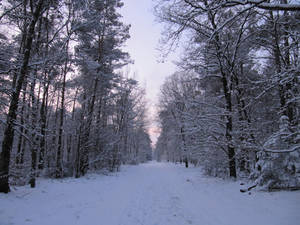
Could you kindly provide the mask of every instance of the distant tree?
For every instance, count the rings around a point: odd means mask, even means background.
[[[84,7],[77,22],[80,27],[77,32],[80,44],[76,47],[78,65],[81,71],[81,79],[87,81],[82,83],[83,90],[82,95],[81,124],[79,128],[79,134],[76,158],[76,176],[78,177],[85,174],[88,167],[88,148],[89,138],[95,110],[95,105],[98,98],[102,98],[100,90],[111,89],[114,82],[117,76],[113,71],[128,63],[128,54],[121,51],[120,46],[129,38],[128,31],[129,27],[120,22],[120,16],[116,10],[122,6],[121,1],[116,1],[96,0],[94,1],[88,1]]]

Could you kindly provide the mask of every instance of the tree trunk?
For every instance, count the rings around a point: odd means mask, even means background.
[[[60,120],[58,138],[58,143],[56,159],[56,178],[60,178],[63,177],[63,173],[62,162],[63,153],[62,148],[63,150],[62,143],[63,135],[64,117],[64,107],[65,97],[66,79],[67,69],[68,59],[66,59],[66,60],[63,73],[63,80],[61,94],[61,101]],[[68,42],[67,44],[67,51],[68,49]],[[65,53],[68,54],[68,52]]]
[[[87,115],[87,119],[83,121],[84,125],[83,126],[83,134],[80,136],[82,137],[80,141],[80,150],[79,148],[80,154],[79,162],[80,166],[79,171],[80,171],[80,175],[84,175],[86,173],[88,166],[88,155],[89,153],[88,148],[90,132],[91,127],[93,119],[94,107],[95,103],[96,95],[98,84],[98,78],[96,78],[94,84],[91,100],[89,101],[87,109],[88,110]]]
[[[22,145],[23,141],[24,127],[24,116],[25,112],[26,96],[26,90],[27,85],[25,82],[24,86],[23,95],[23,102],[21,110],[21,115],[20,122],[21,126],[20,130],[20,134],[18,142],[17,151],[16,162],[17,166],[19,164],[23,164],[24,149]]]
[[[228,86],[228,82],[227,79],[226,74],[222,73],[222,79],[223,87],[225,98],[226,104],[226,108],[228,115],[226,116],[227,120],[226,125],[226,131],[225,135],[227,140],[227,148],[229,160],[229,169],[230,177],[232,177],[236,178],[236,167],[235,154],[235,150],[233,146],[232,145],[232,131],[233,127],[232,120],[232,108],[231,91]]]
[[[82,144],[82,137],[84,130],[84,117],[86,106],[86,93],[84,93],[83,96],[83,102],[80,115],[80,123],[77,134],[78,132],[77,146],[75,156],[75,178],[79,178],[81,176],[80,167],[81,169],[81,164],[82,150],[81,152]]]
[[[40,148],[39,159],[38,168],[39,170],[43,170],[44,168],[45,150],[46,146],[46,132],[47,114],[47,97],[48,93],[49,81],[46,85],[45,83],[44,89],[42,101],[40,111],[40,119],[41,129]]]
[[[188,152],[187,154],[186,142],[185,137],[183,124],[181,128],[180,132],[181,130],[181,134],[183,145],[183,150],[185,157],[184,155],[185,159],[184,157],[185,167],[187,168],[189,167],[188,158],[188,154],[187,156]]]
[[[31,105],[32,104],[30,108],[31,108],[32,112],[31,113],[31,124],[32,128],[31,133],[32,142],[31,147],[31,163],[30,182],[31,188],[34,188],[35,186],[36,173],[37,153],[37,125],[36,127],[37,119],[37,102],[35,98],[35,92],[34,94],[35,89],[37,72],[35,69],[33,80],[32,78],[31,90],[30,88]]]

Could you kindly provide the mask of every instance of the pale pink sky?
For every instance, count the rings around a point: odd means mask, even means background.
[[[164,63],[157,62],[160,60],[160,53],[157,49],[163,26],[155,21],[155,17],[153,14],[153,4],[151,0],[124,0],[124,6],[121,10],[124,22],[131,25],[130,33],[131,37],[127,42],[126,50],[128,51],[134,61],[134,65],[130,65],[130,71],[137,74],[136,78],[144,88],[146,86],[147,99],[151,101],[149,113],[153,119],[155,112],[155,104],[157,104],[157,99],[161,85],[162,85],[165,78],[175,72],[175,65],[171,62],[177,59],[175,54],[171,55],[166,59],[164,59]],[[155,143],[158,134],[153,131],[157,128],[154,123],[150,128],[151,138]]]

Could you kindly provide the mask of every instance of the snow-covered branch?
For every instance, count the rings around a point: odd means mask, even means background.
[[[245,5],[252,5],[258,8],[266,10],[272,10],[291,11],[300,11],[300,4],[291,4],[273,3],[269,3],[265,0],[228,0],[230,1],[226,1],[226,2],[224,5],[228,7],[228,6]]]
[[[263,150],[263,151],[271,153],[289,153],[294,152],[300,150],[300,145],[296,145],[288,149],[281,149],[283,150],[277,149],[268,149],[264,147]]]

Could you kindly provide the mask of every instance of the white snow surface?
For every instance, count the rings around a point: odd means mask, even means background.
[[[241,187],[239,182],[228,181],[204,176],[199,168],[186,168],[178,164],[150,162],[142,165],[122,167],[122,171],[108,176],[97,174],[90,174],[85,177],[78,179],[71,178],[58,180],[44,179],[39,179],[35,189],[31,189],[27,186],[14,188],[9,194],[0,194],[0,225],[7,225],[132,225],[184,225],[189,224],[202,225],[300,225],[300,191],[288,192],[284,191],[271,193],[256,191],[252,191],[251,195],[238,191]]]

